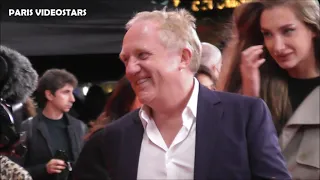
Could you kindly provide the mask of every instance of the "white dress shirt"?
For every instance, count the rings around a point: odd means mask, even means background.
[[[150,108],[144,105],[140,110],[139,115],[145,130],[143,136],[140,153],[137,177],[138,180],[165,179],[183,179],[185,180],[194,179],[195,144],[196,130],[196,121],[198,99],[199,87],[199,83],[194,77],[194,86],[192,94],[182,114],[183,125],[171,144],[169,148],[168,148],[153,119],[149,116]]]

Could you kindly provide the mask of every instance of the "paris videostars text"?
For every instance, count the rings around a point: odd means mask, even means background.
[[[86,9],[9,9],[8,14],[11,17],[21,17],[40,16],[79,16],[86,16],[87,14],[87,13]]]

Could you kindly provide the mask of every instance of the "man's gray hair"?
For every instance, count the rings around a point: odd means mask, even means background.
[[[206,66],[210,68],[219,64],[220,62],[221,64],[221,56],[222,58],[221,52],[217,47],[211,44],[206,42],[202,42],[201,44],[202,46],[201,63],[201,64]]]
[[[126,25],[127,30],[131,28],[133,24],[138,23],[144,21],[151,21],[159,24],[159,36],[161,40],[165,47],[170,48],[188,48],[192,53],[191,62],[189,67],[192,72],[196,73],[200,65],[201,51],[201,43],[197,34],[196,29],[195,21],[196,21],[195,17],[191,15],[191,13],[184,9],[169,11],[164,9],[162,10],[146,11],[137,13]]]

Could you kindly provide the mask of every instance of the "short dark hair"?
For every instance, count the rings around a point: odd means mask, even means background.
[[[64,87],[67,83],[68,84],[72,85],[74,88],[78,85],[78,81],[76,77],[71,73],[64,69],[50,69],[46,71],[45,72],[39,80],[37,91],[38,95],[39,107],[44,107],[47,101],[46,97],[45,96],[45,91],[48,90],[53,94],[59,89]]]

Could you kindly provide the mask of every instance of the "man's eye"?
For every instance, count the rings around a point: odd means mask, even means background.
[[[127,64],[128,60],[128,58],[123,58],[122,61],[124,64]]]
[[[144,60],[148,58],[149,56],[149,54],[144,52],[142,52],[138,54],[138,58],[142,60]]]

